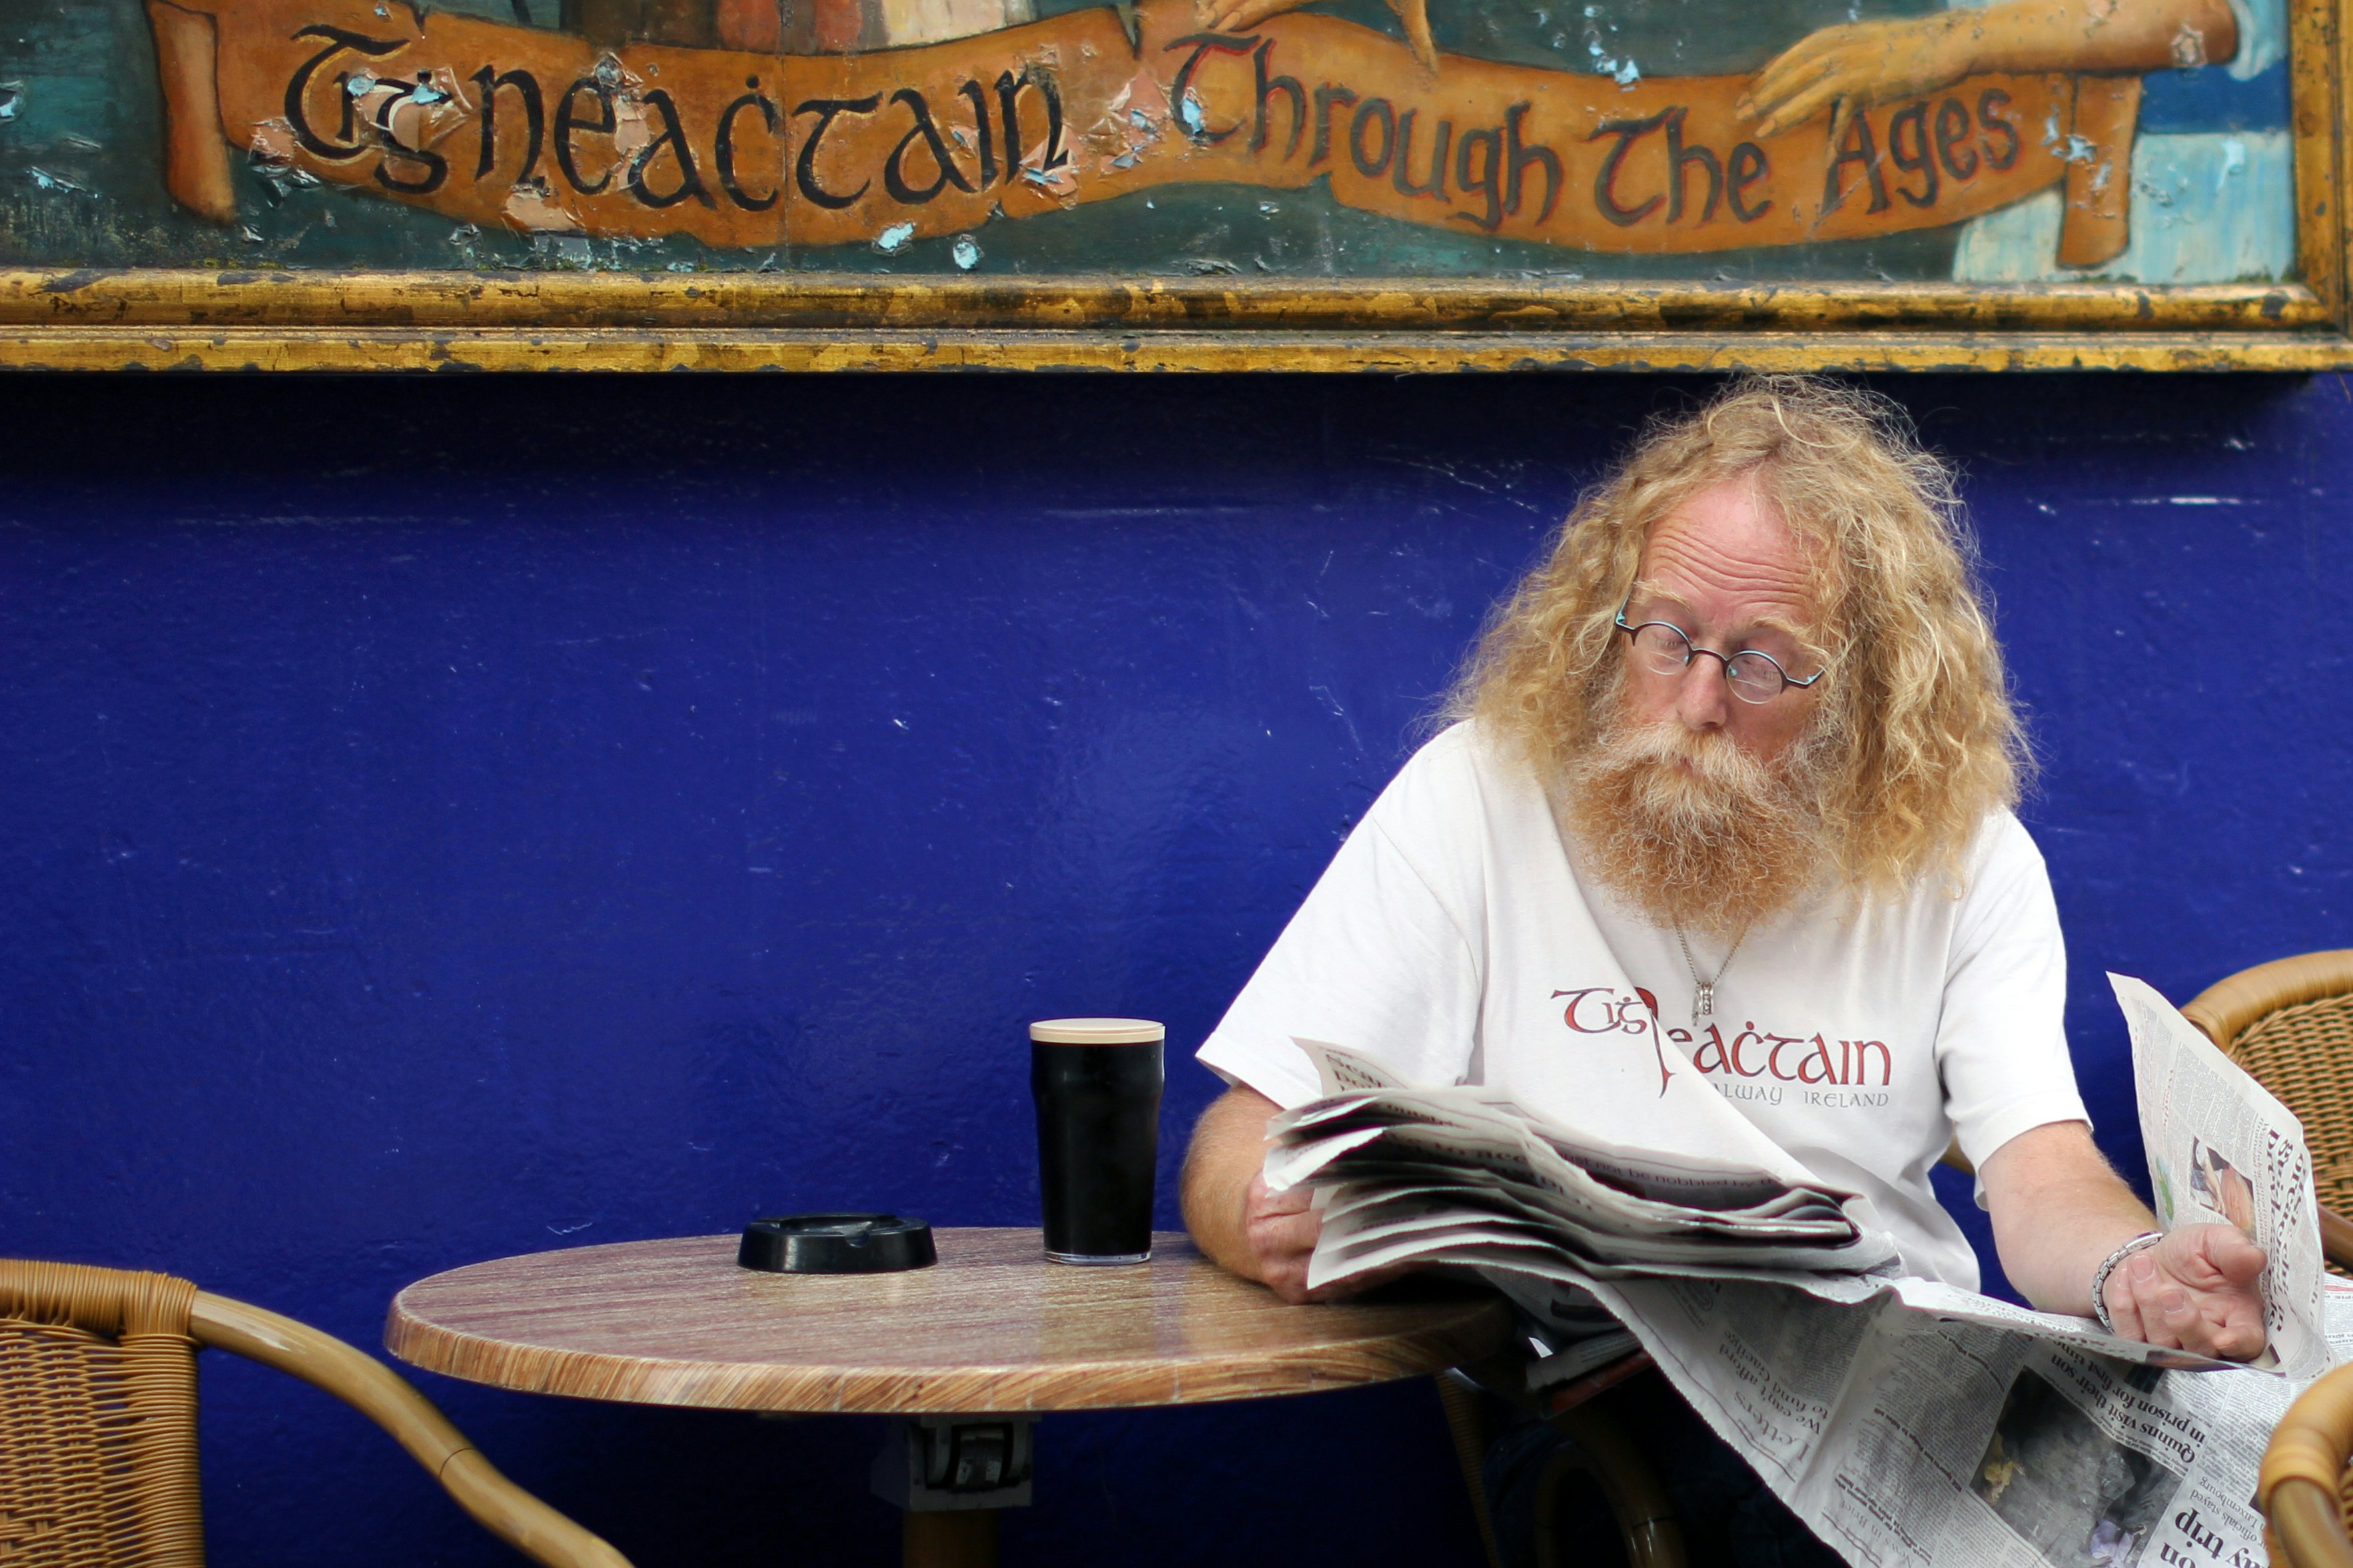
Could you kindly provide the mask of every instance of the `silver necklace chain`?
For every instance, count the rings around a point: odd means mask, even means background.
[[[1694,987],[1693,1002],[1692,1028],[1696,1035],[1703,1018],[1713,1016],[1715,990],[1743,943],[1750,925],[1745,922],[1714,976],[1703,980],[1680,923],[1676,921],[1674,928],[1680,948]]]

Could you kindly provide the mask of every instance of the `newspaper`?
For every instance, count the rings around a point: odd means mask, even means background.
[[[1852,1194],[1765,1163],[1631,1146],[1523,1108],[1494,1089],[1415,1089],[1342,1047],[1303,1040],[1326,1097],[1276,1118],[1265,1172],[1270,1187],[1312,1186],[1324,1220],[1308,1279],[1315,1286],[1402,1264],[1473,1270],[1518,1303],[1539,1353],[1533,1385],[1580,1375],[1639,1342],[1699,1413],[1822,1538],[1857,1564],[2256,1564],[2264,1561],[2252,1491],[2264,1441],[2295,1393],[2353,1348],[2353,1292],[2324,1289],[2312,1176],[2299,1123],[2144,984],[2111,975],[2130,1026],[2145,1139],[2164,1226],[2226,1219],[2248,1230],[2271,1257],[2263,1283],[2271,1346],[2261,1367],[2243,1367],[2107,1335],[2093,1321],[2035,1311],[1899,1272],[1893,1242],[1856,1221]]]
[[[1818,1180],[1784,1178],[1746,1163],[1630,1147],[1514,1104],[1505,1095],[1476,1086],[1409,1089],[1373,1061],[1326,1042],[1300,1039],[1327,1094],[1271,1120],[1264,1174],[1271,1191],[1312,1185],[1324,1218],[1307,1277],[1311,1289],[1402,1265],[1475,1269],[1519,1302],[1548,1352],[1569,1350],[1599,1322],[1643,1328],[1603,1282],[1686,1279],[1790,1289],[1841,1307],[1892,1310],[2044,1338],[2132,1363],[2210,1371],[2235,1364],[2112,1336],[2089,1320],[2034,1311],[1927,1279],[1902,1277],[1894,1240],[1854,1218],[1855,1194]],[[1789,1310],[1777,1296],[1760,1301],[1766,1310]]]
[[[2298,1118],[2230,1060],[2158,993],[2140,981],[2113,974],[2109,977],[2131,1031],[2141,1131],[2148,1159],[2154,1206],[2161,1226],[2226,1221],[2247,1232],[2271,1258],[2264,1279],[2267,1335],[2281,1364],[2293,1376],[2312,1376],[2331,1362],[2319,1331],[2324,1268],[2310,1158]]]
[[[1849,1310],[1769,1288],[1714,1281],[1619,1281],[1597,1286],[1690,1402],[1812,1530],[1855,1564],[1964,1564],[1991,1568],[2124,1568],[2138,1563],[2257,1568],[2267,1562],[2253,1493],[2263,1447],[2302,1383],[2250,1370],[2202,1375],[2121,1362],[2054,1337],[1945,1319],[1929,1311]],[[2333,1360],[2353,1353],[2353,1284],[2337,1280],[2327,1292],[2324,1348]]]

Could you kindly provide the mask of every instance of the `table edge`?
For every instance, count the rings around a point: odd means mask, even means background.
[[[459,1270],[450,1268],[404,1286],[389,1304],[383,1333],[385,1351],[408,1366],[475,1384],[553,1396],[686,1407],[811,1414],[1024,1413],[1215,1404],[1322,1392],[1433,1373],[1490,1354],[1508,1343],[1514,1314],[1502,1296],[1430,1304],[1442,1311],[1436,1321],[1397,1334],[1376,1331],[1321,1345],[1272,1351],[1243,1368],[1188,1357],[1062,1363],[1051,1367],[970,1364],[930,1371],[902,1366],[791,1369],[771,1363],[682,1361],[523,1344],[444,1326],[411,1310],[410,1293]],[[1097,1394],[1086,1387],[1118,1380],[1128,1386]]]

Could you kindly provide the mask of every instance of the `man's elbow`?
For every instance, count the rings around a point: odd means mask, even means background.
[[[1180,1210],[1188,1233],[1201,1251],[1226,1268],[1256,1278],[1242,1264],[1243,1201],[1250,1183],[1263,1163],[1266,1121],[1280,1109],[1273,1101],[1243,1085],[1231,1086],[1205,1110],[1192,1131],[1179,1180]]]

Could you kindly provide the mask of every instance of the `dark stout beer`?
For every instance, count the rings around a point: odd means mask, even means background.
[[[1052,1261],[1082,1264],[1134,1263],[1149,1258],[1157,1140],[1157,1115],[1164,1082],[1163,1025],[1134,1019],[1075,1018],[1032,1024],[1032,1090],[1037,1110],[1045,1251]]]

